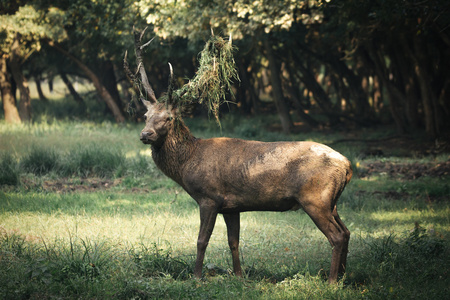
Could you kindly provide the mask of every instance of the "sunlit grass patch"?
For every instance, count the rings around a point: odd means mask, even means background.
[[[1,120],[0,125],[0,134],[2,142],[0,145],[0,151],[4,151],[12,153],[20,157],[26,153],[31,147],[48,147],[57,149],[62,151],[66,151],[80,144],[98,144],[107,147],[119,148],[125,152],[132,151],[138,151],[150,148],[139,141],[139,133],[142,128],[140,124],[128,124],[124,125],[116,124],[107,121],[100,123],[96,123],[89,121],[78,122],[72,121],[60,121],[49,124],[45,122],[41,123],[10,125]]]

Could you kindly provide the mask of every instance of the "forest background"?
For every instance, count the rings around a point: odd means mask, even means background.
[[[218,35],[231,36],[238,49],[234,54],[241,81],[235,83],[235,98],[230,100],[237,103],[224,108],[247,115],[276,110],[283,133],[295,132],[295,125],[304,124],[311,128],[359,128],[392,123],[398,133],[424,133],[434,138],[448,131],[450,117],[450,12],[448,2],[443,0],[417,1],[157,1],[89,1],[85,0],[69,1],[2,1],[0,9],[0,83],[5,121],[14,123],[33,121],[33,115],[28,82],[35,81],[41,101],[47,101],[41,87],[43,83],[51,85],[57,76],[64,81],[73,101],[77,101],[81,109],[86,109],[86,100],[73,87],[74,81],[84,79],[92,84],[99,99],[105,103],[107,113],[117,122],[124,122],[140,116],[130,113],[130,86],[124,75],[122,64],[124,52],[133,48],[132,28],[149,26],[156,39],[149,47],[145,57],[151,83],[159,96],[167,89],[168,61],[172,63],[180,86],[193,76],[198,65],[197,55],[213,30]],[[131,108],[139,110],[141,106],[137,103]]]

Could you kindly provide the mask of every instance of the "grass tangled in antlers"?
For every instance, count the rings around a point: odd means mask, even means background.
[[[233,56],[233,52],[236,48],[232,45],[231,40],[227,41],[220,37],[212,36],[199,55],[199,68],[195,76],[185,85],[174,94],[182,95],[180,100],[182,104],[188,104],[194,102],[206,105],[209,112],[213,114],[218,124],[220,125],[219,118],[219,107],[224,103],[228,102],[226,96],[228,91],[233,97],[233,93],[231,88],[233,80],[239,80],[239,78]]]
[[[230,93],[232,98],[234,97],[231,87],[234,79],[240,81],[233,56],[233,51],[237,48],[232,45],[231,38],[227,41],[220,37],[212,35],[199,55],[199,67],[193,79],[179,89],[174,91],[175,79],[174,81],[171,64],[171,73],[168,90],[168,93],[164,95],[157,101],[169,104],[174,104],[179,107],[181,111],[186,111],[188,106],[193,103],[205,104],[210,114],[213,114],[220,127],[219,114],[219,106],[227,102],[227,93]],[[146,93],[154,94],[149,84],[146,89],[144,85],[147,79],[143,80],[131,72],[127,60],[127,54],[125,54],[124,61],[124,68],[130,80],[135,87],[140,98],[146,98]],[[145,29],[137,40],[136,52],[138,65],[137,69],[142,73],[142,63],[141,52],[151,41],[141,46],[141,40]],[[143,86],[146,92],[143,92]],[[131,102],[129,108],[131,111]]]

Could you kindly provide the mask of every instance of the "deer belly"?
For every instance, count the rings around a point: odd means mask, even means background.
[[[258,198],[250,199],[234,199],[232,200],[226,197],[225,198],[223,204],[219,212],[222,213],[240,212],[251,211],[277,211],[282,212],[292,210],[297,210],[302,207],[295,197],[289,197],[278,199],[266,200]]]

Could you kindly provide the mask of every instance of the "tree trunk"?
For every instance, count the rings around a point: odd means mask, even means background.
[[[286,134],[290,134],[293,127],[293,123],[289,114],[289,109],[287,105],[282,91],[282,87],[279,72],[280,69],[276,60],[272,47],[267,39],[264,40],[264,45],[269,63],[270,74],[270,78],[272,85],[274,100],[280,119],[283,131]]]
[[[53,78],[54,80],[53,74],[52,76],[48,78],[48,88],[51,94],[52,92],[53,94]]]
[[[31,121],[31,100],[30,93],[27,81],[22,72],[20,64],[20,53],[19,34],[17,34],[11,46],[11,51],[9,60],[9,64],[14,80],[18,87],[20,92],[19,109],[19,114],[22,121]]]
[[[300,118],[311,127],[318,127],[319,123],[313,118],[305,112],[305,108],[301,100],[302,94],[299,92],[298,83],[291,65],[292,64],[286,63],[286,68],[289,75],[289,82],[285,85],[287,89],[288,93],[291,97],[297,112]]]
[[[250,82],[250,78],[242,58],[238,60],[239,66],[239,70],[240,74],[239,76],[241,80],[241,88],[238,90],[242,90],[242,97],[243,97],[242,101],[244,104],[244,111],[247,113],[254,113],[252,114],[258,113],[260,109],[259,104],[259,100],[257,95],[254,89],[254,85]]]
[[[330,123],[335,124],[339,122],[339,118],[337,114],[329,97],[323,88],[318,82],[314,73],[310,68],[304,66],[303,63],[305,61],[305,57],[301,56],[298,51],[291,51],[292,55],[292,60],[295,60],[295,65],[299,70],[301,74],[299,77],[302,83],[305,85],[306,89],[312,93],[316,102],[324,114],[329,119]]]
[[[123,104],[118,89],[117,82],[117,78],[115,74],[115,68],[113,63],[109,59],[107,61],[100,63],[100,67],[97,72],[96,72],[102,84],[107,90],[108,92],[114,100],[116,104],[119,108],[123,108]]]
[[[125,120],[124,116],[112,97],[100,80],[93,71],[82,62],[78,59],[62,48],[54,43],[50,42],[50,45],[56,49],[69,58],[78,65],[78,66],[86,75],[93,83],[96,90],[99,95],[105,102],[115,118],[116,122],[123,123]]]
[[[60,70],[59,73],[60,76],[63,81],[68,89],[73,99],[80,105],[85,105],[83,98],[79,95],[71,83],[64,71]]]
[[[41,85],[41,76],[39,75],[35,75],[37,76],[34,76],[35,83],[38,94],[40,100],[44,102],[48,102],[48,100],[44,94]]]
[[[439,105],[441,105],[444,111],[444,115],[447,120],[450,116],[450,101],[447,100],[450,99],[450,78],[448,78],[445,83],[444,83],[440,92],[439,95],[438,102],[439,100]]]
[[[368,101],[368,95],[363,89],[361,80],[362,76],[359,76],[352,71],[343,60],[333,60],[332,67],[334,68],[342,82],[347,81],[348,85],[348,91],[351,97],[355,102],[355,106],[356,110],[355,114],[355,118],[359,120],[364,123],[370,124],[375,122],[372,112],[371,108]],[[350,99],[347,100],[350,101]]]
[[[415,131],[419,128],[420,122],[419,108],[420,98],[420,89],[417,83],[414,68],[414,64],[411,64],[411,61],[414,61],[414,55],[411,50],[411,48],[405,36],[401,35],[396,45],[393,46],[393,50],[395,58],[392,63],[395,63],[395,67],[400,75],[400,84],[404,87],[405,99],[405,115],[408,122],[408,127],[411,132]]]
[[[5,117],[6,123],[21,123],[21,121],[15,102],[12,92],[11,84],[8,77],[9,77],[7,72],[6,59],[5,55],[0,53],[0,89]]]
[[[414,40],[414,48],[416,53],[415,57],[413,54],[414,64],[415,64],[414,69],[416,74],[420,89],[420,95],[421,95],[425,118],[425,125],[427,133],[431,135],[432,137],[436,137],[439,133],[440,125],[440,120],[438,111],[438,107],[436,96],[432,90],[432,81],[423,62],[427,60],[423,58],[426,56],[425,51],[421,45],[421,41],[416,38]]]
[[[403,111],[401,103],[405,99],[405,95],[389,80],[388,73],[386,70],[385,62],[383,60],[382,54],[378,53],[376,50],[370,51],[370,49],[377,49],[375,45],[369,46],[367,50],[361,52],[362,56],[361,56],[365,61],[367,65],[372,65],[374,70],[381,82],[386,88],[388,93],[389,109],[396,125],[398,133],[405,133],[407,130],[407,126],[405,122],[403,114],[401,112]]]
[[[297,66],[302,74],[301,79],[303,83],[307,88],[307,89],[311,91],[314,96],[314,99],[323,112],[328,118],[333,125],[339,122],[337,115],[333,109],[333,105],[330,99],[322,87],[319,83],[311,70],[307,68],[300,64]]]
[[[383,92],[383,87],[377,75],[374,75],[373,78],[373,93],[372,91],[373,103],[374,109],[376,113],[379,113],[383,107],[383,95],[382,90]]]

